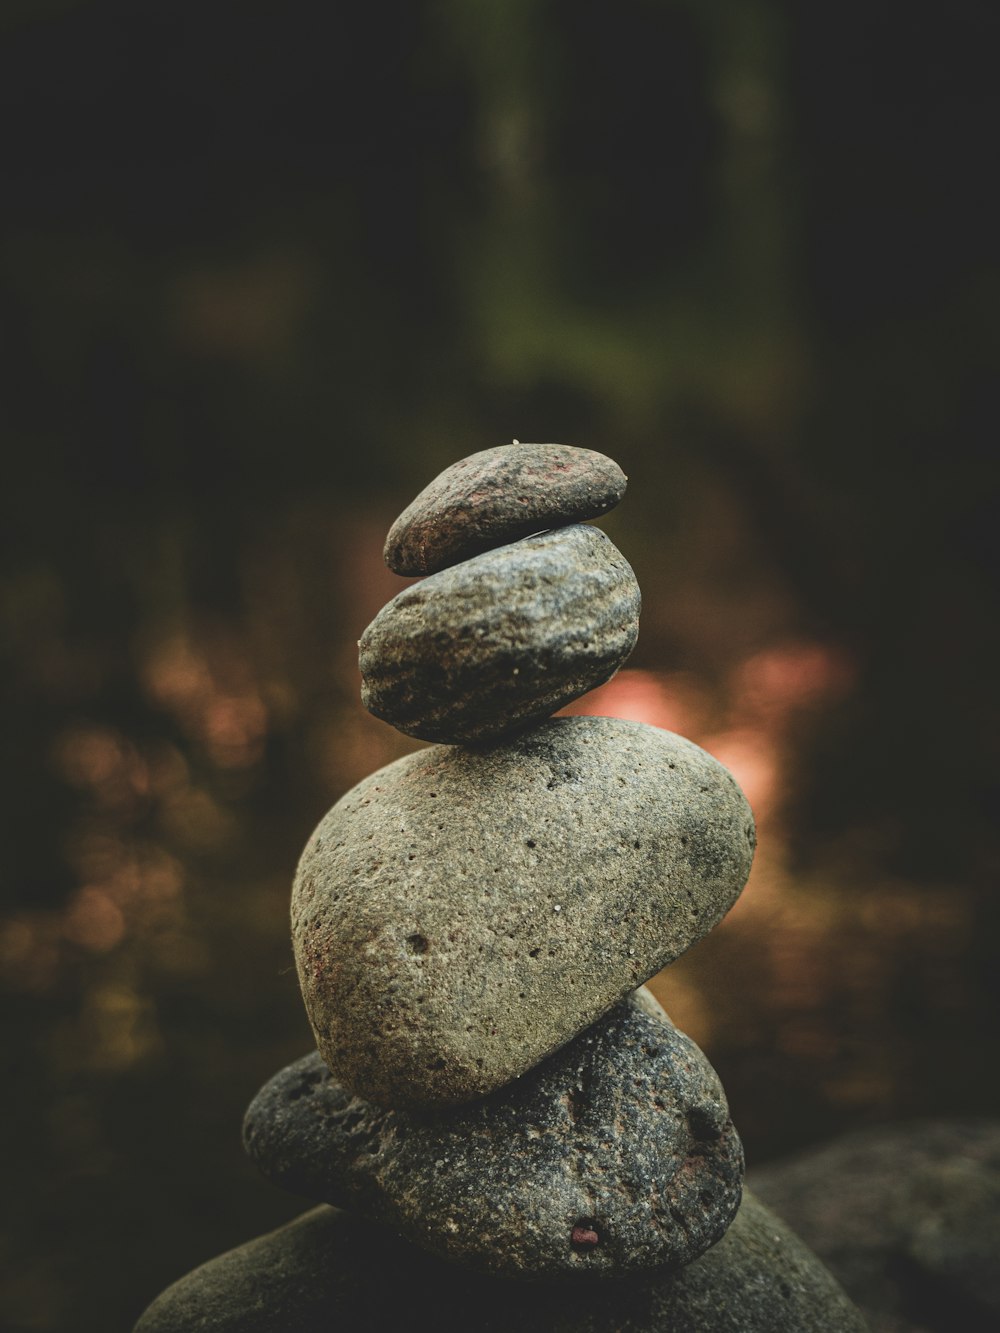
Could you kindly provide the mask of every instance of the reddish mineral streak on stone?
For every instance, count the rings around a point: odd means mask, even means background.
[[[383,551],[389,568],[405,577],[436,573],[482,552],[523,539],[537,519],[536,528],[570,525],[603,515],[623,497],[628,479],[614,461],[594,451],[556,444],[515,444],[484,450],[454,464],[438,475],[393,522]]]
[[[575,1226],[572,1231],[571,1236],[571,1241],[573,1244],[591,1247],[596,1246],[599,1242],[598,1234],[593,1229],[580,1226]]]

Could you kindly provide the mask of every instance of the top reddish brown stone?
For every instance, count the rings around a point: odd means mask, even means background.
[[[387,566],[400,575],[422,575],[436,572],[482,552],[548,528],[559,527],[595,518],[614,507],[624,495],[627,477],[613,460],[595,451],[559,444],[514,444],[473,453],[441,472],[394,521],[387,538],[384,554]]]

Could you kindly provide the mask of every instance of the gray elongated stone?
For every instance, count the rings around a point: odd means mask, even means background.
[[[511,444],[474,453],[447,468],[425,488],[392,524],[383,553],[388,567],[401,575],[427,575],[484,551],[545,529],[595,518],[613,508],[623,498],[627,479],[617,463],[599,452],[560,444]]]
[[[483,743],[542,718],[610,678],[630,654],[638,634],[640,593],[632,568],[608,538],[597,528],[577,525],[541,534],[485,553],[432,576],[398,594],[375,617],[359,640],[363,703],[374,714],[412,736],[449,743]]]
[[[244,1144],[265,1176],[290,1191],[351,1209],[456,1264],[514,1277],[613,1275],[687,1264],[720,1238],[736,1214],[742,1190],[743,1154],[718,1077],[698,1047],[672,1025],[651,994],[642,988],[530,1073],[486,1099],[432,1116],[380,1108],[349,1094],[314,1053],[281,1071],[257,1094],[244,1119]]]
[[[749,871],[756,836],[749,805],[729,772],[692,742],[644,724],[610,718],[554,718],[489,751],[435,745],[405,757],[372,774],[344,796],[321,821],[302,854],[292,894],[292,936],[303,997],[320,1053],[339,1081],[367,1100],[400,1107],[457,1103],[492,1092],[568,1041],[710,930],[736,900]]]
[[[437,1333],[688,1333],[865,1333],[867,1325],[828,1271],[776,1217],[746,1191],[735,1222],[717,1244],[684,1269],[646,1279],[605,1282],[517,1282],[481,1275],[440,1261],[381,1228],[328,1206],[317,1207],[281,1228],[226,1253],[179,1280],[156,1299],[139,1320],[134,1333],[324,1333],[430,1327]]]

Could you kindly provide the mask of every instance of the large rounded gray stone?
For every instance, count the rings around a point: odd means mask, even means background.
[[[522,1283],[482,1276],[438,1260],[378,1227],[326,1206],[314,1209],[289,1224],[210,1261],[164,1291],[140,1318],[134,1333],[382,1333],[395,1328],[433,1329],[435,1333],[674,1333],[865,1333],[866,1324],[827,1270],[775,1216],[746,1192],[737,1218],[722,1240],[681,1272],[639,1281]]]
[[[749,872],[755,840],[752,814],[729,771],[691,742],[651,726],[609,718],[555,718],[501,746],[483,752],[437,745],[408,756],[373,774],[344,796],[318,825],[301,858],[292,897],[292,934],[302,992],[320,1052],[338,1080],[367,1100],[397,1107],[461,1102],[496,1090],[566,1042],[709,931],[736,900]]]
[[[371,712],[411,736],[450,743],[483,743],[546,716],[610,678],[632,651],[638,634],[640,591],[630,565],[600,529],[577,525],[538,535],[467,560],[402,591],[380,611],[359,640],[363,703]]]
[[[390,1227],[439,1256],[485,1272],[518,1277],[622,1273],[687,1264],[722,1236],[739,1206],[744,1158],[717,1075],[695,1044],[674,1028],[649,992],[643,988],[549,1059],[490,1098],[432,1116],[382,1109],[353,1096],[333,1079],[316,1052],[283,1070],[260,1091],[245,1115],[244,1141],[249,1154],[272,1182],[307,1197],[343,1206]]]
[[[558,444],[517,443],[474,453],[450,466],[425,488],[392,524],[384,551],[387,566],[401,575],[427,575],[484,551],[547,528],[580,522],[603,514],[619,503],[626,489],[626,477],[616,462],[595,451]]]

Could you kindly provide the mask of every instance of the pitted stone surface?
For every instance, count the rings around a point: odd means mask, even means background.
[[[486,1272],[517,1277],[590,1273],[610,1275],[689,1263],[723,1235],[739,1207],[744,1161],[719,1079],[696,1044],[675,1029],[648,991],[640,990],[543,1063],[489,1098],[430,1117],[380,1108],[354,1097],[335,1081],[316,1052],[281,1071],[258,1094],[247,1112],[243,1136],[248,1153],[274,1183],[307,1197],[343,1206],[390,1227],[443,1258]]]
[[[627,478],[614,460],[594,451],[558,444],[517,443],[474,453],[449,467],[425,488],[394,522],[387,537],[384,555],[388,567],[402,575],[429,574],[477,554],[547,528],[580,522],[606,513],[623,498]]]
[[[577,525],[541,534],[488,552],[438,573],[400,593],[381,610],[359,640],[363,703],[374,714],[414,737],[450,743],[483,743],[546,716],[611,677],[633,649],[638,633],[640,591],[631,567],[609,539],[597,528]]]
[[[340,1082],[365,1099],[394,1107],[456,1103],[492,1092],[565,1043],[710,930],[736,900],[749,872],[755,840],[752,816],[743,794],[727,770],[693,743],[644,724],[609,718],[555,718],[489,751],[435,745],[404,758],[369,776],[343,797],[319,824],[301,858],[292,897],[292,934],[302,992],[320,1053]]]
[[[746,1192],[736,1220],[718,1244],[680,1272],[621,1282],[515,1282],[480,1275],[436,1259],[383,1229],[327,1206],[309,1211],[287,1225],[210,1261],[167,1289],[141,1317],[134,1333],[332,1333],[336,1330],[382,1333],[388,1329],[430,1326],[438,1333],[685,1333],[865,1333],[866,1324],[827,1270],[774,1215]]]

